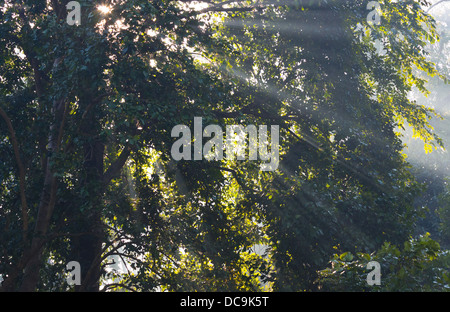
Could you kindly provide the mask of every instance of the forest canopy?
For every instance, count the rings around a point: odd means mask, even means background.
[[[68,1],[6,1],[0,1],[0,270],[2,291],[431,291],[449,290],[450,193],[445,174],[430,179],[429,172],[412,165],[405,153],[406,129],[419,140],[429,163],[436,154],[446,157],[443,137],[449,133],[450,104],[437,104],[449,94],[448,29],[440,31],[428,1],[304,0],[129,0],[79,1],[79,22],[73,23],[77,11]],[[371,286],[366,283],[369,261],[381,263],[383,285]],[[74,285],[68,283],[67,263],[79,262],[81,283]],[[249,140],[237,135],[231,144],[226,130],[233,126],[248,130]],[[245,141],[249,150],[236,157],[218,157]],[[277,162],[270,170],[260,170],[269,159]],[[431,106],[420,103],[419,96],[435,100]],[[206,150],[218,155],[205,159]],[[183,142],[173,147],[183,132]],[[174,150],[185,157],[174,157]]]

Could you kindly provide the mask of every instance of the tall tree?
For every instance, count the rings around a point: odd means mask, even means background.
[[[381,25],[366,24],[366,1],[205,1],[201,7],[192,1],[81,1],[81,23],[77,26],[67,24],[66,1],[25,1],[1,1],[0,50],[0,112],[4,122],[1,126],[2,179],[0,223],[2,227],[0,272],[4,278],[1,290],[66,290],[63,271],[68,261],[78,261],[82,268],[80,292],[122,288],[132,290],[262,290],[262,282],[271,282],[274,290],[314,290],[318,269],[323,268],[335,248],[374,250],[386,240],[401,241],[408,235],[414,214],[411,204],[418,189],[401,154],[401,142],[395,128],[407,121],[428,146],[441,143],[428,126],[432,111],[411,103],[406,94],[414,86],[425,92],[424,81],[412,73],[414,65],[432,76],[439,73],[425,58],[425,43],[437,39],[433,18],[422,11],[419,0],[396,3],[380,1],[383,9]],[[203,117],[203,125],[280,125],[282,159],[276,172],[260,172],[259,162],[251,160],[173,161],[171,129],[180,123],[192,128],[195,117]],[[110,270],[110,258],[125,260],[126,272],[121,274]],[[376,38],[381,39],[387,54],[377,54],[374,44]],[[265,246],[265,253],[254,252],[257,245]]]

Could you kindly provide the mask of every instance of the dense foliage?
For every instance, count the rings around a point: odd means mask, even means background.
[[[321,284],[324,289],[336,291],[369,291],[374,289],[377,291],[388,291],[392,292],[397,291],[411,291],[415,292],[428,291],[448,291],[450,286],[450,253],[448,251],[442,252],[438,243],[432,240],[427,232],[427,234],[416,239],[412,239],[405,242],[402,249],[388,243],[385,243],[376,254],[372,255],[363,253],[359,253],[355,256],[350,253],[344,253],[339,255],[335,255],[332,261],[332,268],[328,268],[320,272],[323,281]],[[380,277],[380,285],[375,285],[369,286],[366,281],[368,274],[371,270],[367,268],[367,264],[371,261],[376,261],[383,264],[383,272]]]
[[[418,183],[404,155],[400,128],[408,125],[423,142],[427,153],[444,145],[429,123],[435,112],[409,98],[414,89],[427,95],[425,76],[448,81],[428,57],[428,44],[438,41],[435,20],[421,8],[427,1],[381,1],[381,23],[367,22],[367,0],[279,0],[239,1],[141,0],[81,1],[81,24],[73,27],[66,22],[66,1],[0,1],[0,180],[0,273],[4,279],[1,290],[80,291],[114,290],[225,291],[274,291],[361,290],[368,288],[350,277],[341,279],[334,275],[347,270],[362,275],[360,268],[368,258],[392,263],[387,290],[442,290],[448,287],[448,272],[438,271],[448,263],[448,255],[426,235],[416,241],[412,237],[423,208],[415,202],[425,187]],[[171,128],[181,124],[193,128],[194,117],[203,117],[203,125],[280,126],[280,160],[277,171],[260,171],[260,160],[173,160]],[[66,263],[77,260],[81,265],[82,285],[71,287],[66,282]],[[422,267],[442,273],[436,281],[415,277]],[[399,273],[397,268],[405,261],[418,262],[418,266]],[[442,201],[443,226],[448,233],[446,199]],[[337,255],[360,254],[358,261]],[[339,267],[334,271],[326,271],[330,260]]]

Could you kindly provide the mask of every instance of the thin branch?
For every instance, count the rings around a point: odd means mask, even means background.
[[[434,7],[443,2],[447,2],[450,1],[450,0],[441,0],[434,4],[429,7],[426,12],[427,13]]]
[[[243,7],[225,8],[224,8],[220,6],[218,7],[211,7],[203,9],[197,12],[198,14],[212,12],[247,12],[261,7]]]
[[[123,262],[126,269],[128,273],[129,275],[130,273],[130,271],[126,262],[124,258],[123,259],[123,254],[121,254],[117,253],[117,254],[120,258],[122,262]]]
[[[115,288],[120,287],[125,288],[131,291],[132,292],[138,292],[138,290],[134,289],[131,287],[124,284],[117,283],[113,283],[105,286],[101,291],[102,292],[107,292],[105,291],[109,288]]]
[[[235,179],[238,184],[245,189],[248,189],[246,185],[244,184],[240,178],[238,172],[237,174],[236,170],[221,166],[213,166],[216,168],[220,170],[226,171],[231,173]]]
[[[126,267],[128,272],[130,272],[127,265],[126,261],[123,258],[123,257],[128,258],[133,260],[137,263],[141,264],[145,264],[145,262],[129,254],[119,253],[109,253],[108,256],[118,255],[122,260],[124,263]],[[163,279],[162,278],[161,274],[157,272],[151,267],[147,267],[148,271],[149,270],[154,274],[161,279]]]
[[[107,257],[112,255],[116,254],[116,250],[117,251],[124,246],[125,246],[131,242],[126,242],[122,241],[111,249],[112,250],[106,251],[106,250],[113,245],[113,243],[117,240],[113,240],[109,245],[102,249],[101,261],[105,260]]]

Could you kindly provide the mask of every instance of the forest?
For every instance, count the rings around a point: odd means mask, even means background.
[[[450,0],[78,0],[0,0],[0,292],[447,292],[450,288]]]

